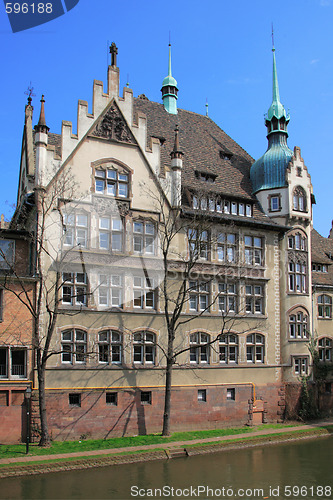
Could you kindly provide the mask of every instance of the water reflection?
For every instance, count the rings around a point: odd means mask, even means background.
[[[226,490],[234,492],[234,498],[241,498],[237,494],[237,489],[263,490],[264,495],[259,496],[260,491],[250,495],[243,494],[243,498],[288,498],[282,493],[285,485],[308,487],[308,495],[303,489],[303,494],[295,495],[289,498],[315,499],[320,498],[332,498],[333,495],[317,494],[315,488],[319,485],[332,485],[332,473],[333,437],[321,439],[226,452],[202,456],[144,463],[48,474],[18,478],[2,479],[0,486],[0,498],[26,500],[35,499],[55,500],[70,499],[111,499],[152,498],[146,490],[167,487],[171,497],[171,487],[174,487],[174,498],[189,498],[175,493],[177,489],[194,488],[201,486],[207,486],[213,490],[221,489],[220,498],[228,498]],[[281,487],[279,496],[270,495],[272,488]],[[199,498],[219,498],[206,491]],[[147,494],[131,496],[131,486],[133,494],[147,492]],[[197,498],[194,494],[191,498]],[[161,498],[158,494],[156,498]]]

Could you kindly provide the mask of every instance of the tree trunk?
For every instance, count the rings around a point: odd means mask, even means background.
[[[167,361],[166,369],[165,390],[164,415],[163,413],[163,427],[162,436],[170,436],[170,423],[171,401],[171,383],[172,377],[173,361],[173,357],[168,356]]]
[[[41,435],[39,443],[39,446],[44,447],[50,447],[51,441],[48,428],[47,419],[46,405],[45,382],[45,367],[42,363],[38,362],[37,370],[38,372],[38,378],[39,400],[39,406],[41,429]]]

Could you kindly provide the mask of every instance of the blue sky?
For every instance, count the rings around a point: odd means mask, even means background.
[[[333,0],[205,0],[183,0],[158,2],[154,0],[129,0],[122,2],[111,0],[80,0],[77,6],[65,15],[39,27],[13,34],[2,3],[0,7],[1,81],[0,132],[0,169],[2,181],[0,185],[0,212],[9,218],[15,205],[26,97],[25,92],[31,81],[34,88],[34,124],[38,119],[40,95],[45,94],[47,123],[52,133],[60,133],[62,120],[72,121],[75,132],[78,99],[87,100],[91,109],[93,79],[106,81],[107,61],[107,42],[115,41],[119,49],[118,62],[122,87],[128,79],[135,96],[145,93],[150,100],[161,102],[161,82],[167,73],[169,32],[171,32],[173,76],[177,79],[179,88],[178,107],[204,114],[207,97],[210,117],[257,160],[264,152],[267,144],[263,117],[271,102],[272,79],[271,23],[274,23],[276,54],[281,101],[290,112],[288,147],[300,146],[303,158],[311,174],[317,203],[314,209],[314,226],[324,237],[328,235],[333,215],[330,202],[330,194],[333,183],[333,168],[330,149],[333,133],[332,105],[333,99]]]

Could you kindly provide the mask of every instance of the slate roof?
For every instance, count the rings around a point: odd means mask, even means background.
[[[324,237],[319,234],[314,228],[311,233],[311,259],[312,263],[322,264],[326,264],[328,268],[328,272],[322,272],[312,271],[312,281],[314,285],[329,285],[333,286],[333,239]],[[328,257],[332,254],[332,258]]]
[[[275,225],[263,212],[252,193],[252,187],[250,179],[250,167],[255,160],[214,122],[206,116],[180,109],[177,115],[173,115],[166,112],[163,105],[150,101],[146,98],[134,98],[134,114],[138,112],[144,113],[147,118],[147,146],[150,146],[151,137],[159,138],[161,145],[161,167],[162,171],[170,167],[170,153],[174,147],[175,127],[178,123],[180,149],[184,154],[183,158],[182,187],[199,191],[201,194],[205,192],[218,193],[231,199],[240,199],[254,203],[254,209],[253,214],[254,218]],[[209,183],[198,179],[195,171],[210,174],[215,177],[215,181]]]

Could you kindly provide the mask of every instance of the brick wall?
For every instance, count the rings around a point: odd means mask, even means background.
[[[103,391],[99,390],[87,391],[47,391],[48,420],[52,439],[59,440],[86,438],[100,438],[161,432],[163,415],[164,399],[164,392],[160,389],[144,390],[151,393],[151,403],[141,403],[141,390],[130,389],[119,391]],[[252,387],[248,385],[231,385],[225,386],[209,386],[174,388],[172,394],[171,431],[220,428],[230,426],[244,425],[249,422],[249,401],[252,397]],[[271,385],[257,388],[257,399],[261,398],[262,403],[265,408],[265,417],[267,422],[276,422],[278,417],[279,386]],[[106,403],[106,393],[117,392],[117,405]],[[70,405],[69,400],[69,395],[80,395],[80,406]],[[235,400],[227,400],[227,391],[230,387],[235,389]],[[198,390],[206,390],[206,401],[198,401]],[[72,397],[72,403],[78,403],[77,399]]]

